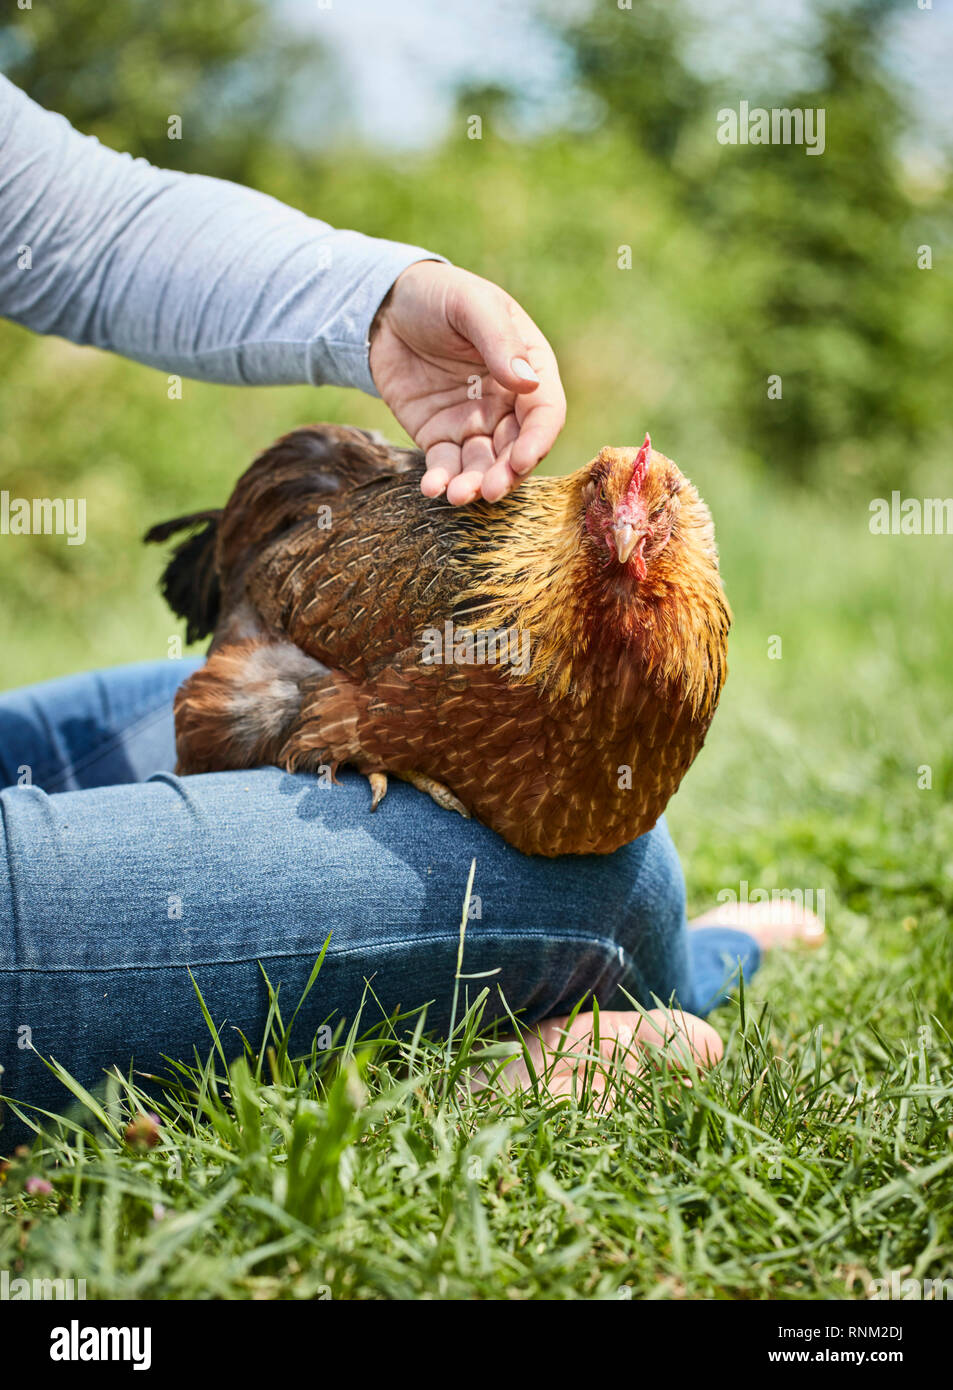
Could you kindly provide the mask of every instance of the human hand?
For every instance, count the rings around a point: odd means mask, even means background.
[[[371,329],[370,370],[380,395],[426,456],[426,470],[420,486],[427,497],[445,494],[452,505],[466,504],[481,495],[489,502],[498,501],[532,471],[552,446],[565,421],[566,405],[555,356],[544,336],[520,306],[499,287],[467,271],[438,262],[420,260],[401,272],[383,303]]]

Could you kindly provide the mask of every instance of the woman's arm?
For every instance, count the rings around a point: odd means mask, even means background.
[[[169,373],[232,384],[338,384],[380,394],[427,456],[424,492],[461,504],[479,495],[496,501],[532,470],[553,444],[565,419],[565,401],[553,350],[529,316],[501,288],[446,263],[424,249],[335,229],[254,190],[225,181],[155,168],[76,132],[63,117],[42,109],[0,75],[0,314],[38,331],[107,349]]]
[[[433,254],[420,248],[337,230],[256,191],[221,180],[162,169],[107,148],[74,130],[62,116],[44,110],[0,75],[0,313],[32,329],[110,350],[170,373],[231,384],[337,384],[377,393],[368,366],[368,336],[374,314],[396,277],[410,264]]]

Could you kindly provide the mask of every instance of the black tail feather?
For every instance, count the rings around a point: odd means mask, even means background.
[[[146,543],[161,543],[180,531],[194,532],[178,543],[163,573],[161,584],[162,593],[174,612],[187,620],[186,641],[191,643],[211,634],[217,623],[221,599],[219,580],[215,560],[215,547],[222,510],[218,509],[198,512],[153,526],[144,537]]]

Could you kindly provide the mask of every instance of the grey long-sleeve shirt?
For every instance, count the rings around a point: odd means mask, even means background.
[[[420,248],[335,229],[258,192],[222,180],[160,169],[77,133],[63,117],[42,109],[0,74],[0,314],[34,330],[110,350],[170,373],[231,384],[336,384],[376,393],[368,365],[368,331],[377,308],[400,271],[420,259],[442,259]]]

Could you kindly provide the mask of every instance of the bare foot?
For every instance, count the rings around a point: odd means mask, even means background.
[[[572,1094],[575,1081],[587,1064],[610,1063],[618,1051],[626,1070],[636,1074],[644,1070],[652,1052],[675,1070],[704,1069],[714,1065],[723,1057],[723,1041],[709,1024],[693,1015],[654,1008],[646,1012],[601,1010],[599,1014],[599,1055],[594,1052],[594,1014],[580,1012],[570,1024],[567,1016],[549,1018],[524,1031],[523,1036],[535,1074],[553,1096]],[[494,1078],[493,1085],[506,1089],[528,1089],[532,1083],[526,1059],[522,1055],[507,1063]],[[597,1095],[605,1093],[608,1068],[597,1065],[590,1085]],[[474,1089],[483,1090],[490,1084],[482,1070],[474,1079]]]
[[[736,927],[754,937],[763,950],[781,947],[801,946],[812,947],[820,946],[825,938],[825,925],[812,911],[793,901],[783,900],[770,902],[723,903],[689,922],[690,929],[714,926]]]

